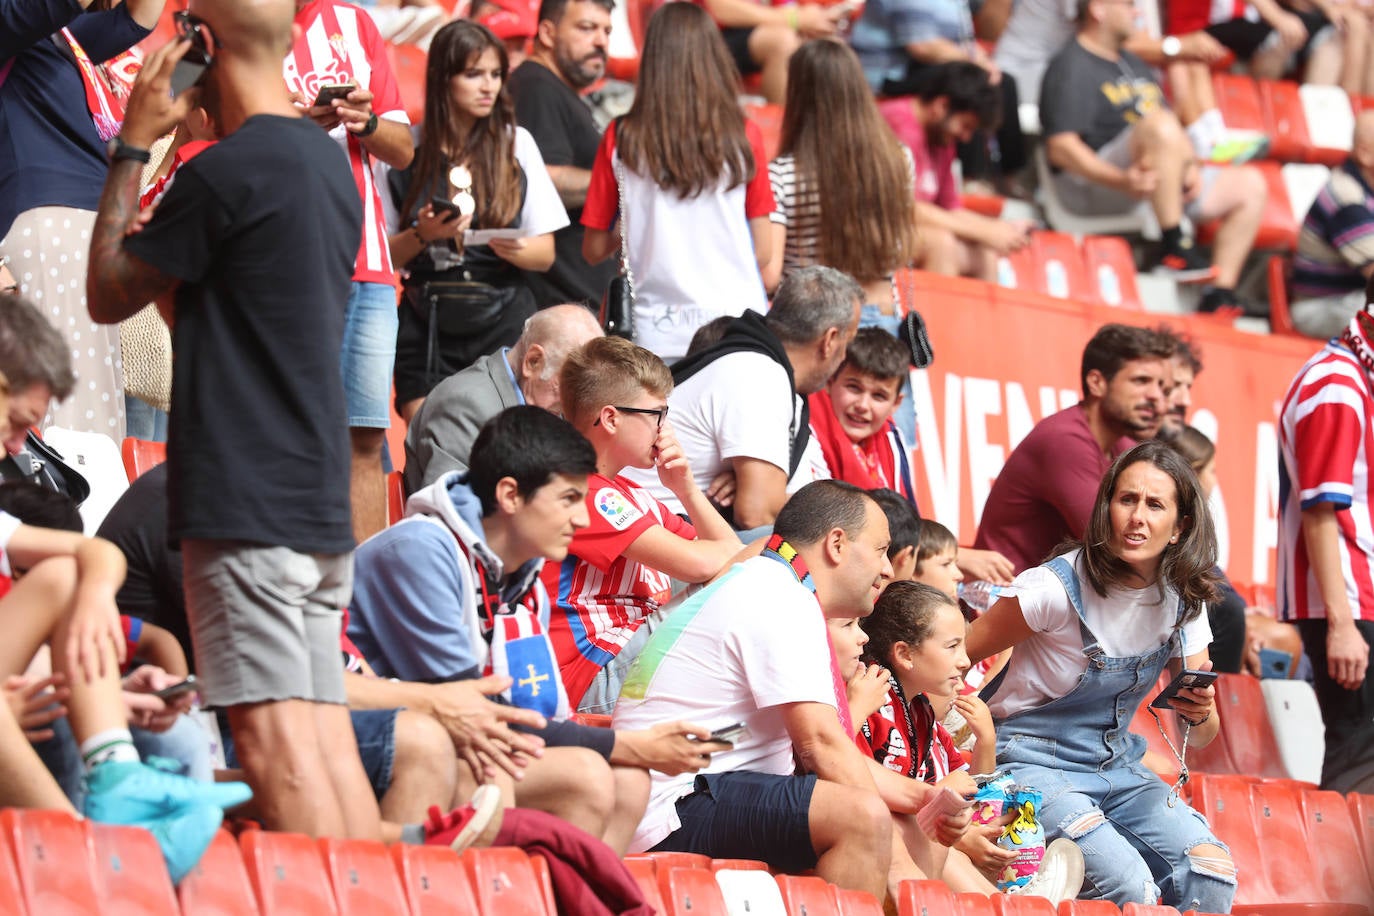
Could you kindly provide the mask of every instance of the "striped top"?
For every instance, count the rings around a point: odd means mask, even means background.
[[[1316,198],[1303,223],[1293,270],[1292,293],[1295,300],[1342,295],[1365,288],[1366,281],[1360,270],[1374,262],[1374,192],[1361,175],[1353,160],[1332,171],[1330,178]]]

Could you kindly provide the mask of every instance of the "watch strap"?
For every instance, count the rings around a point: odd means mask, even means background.
[[[131,160],[147,165],[151,160],[151,151],[128,144],[120,137],[116,136],[110,143],[109,157],[111,162],[122,160]]]

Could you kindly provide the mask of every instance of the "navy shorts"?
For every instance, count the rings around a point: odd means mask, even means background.
[[[782,776],[741,771],[696,776],[693,793],[679,800],[676,809],[682,825],[652,850],[700,853],[715,858],[738,858],[762,860],[776,870],[795,874],[815,867],[818,858],[810,838],[809,807],[817,780],[816,775]]]
[[[363,766],[376,797],[379,801],[389,788],[392,781],[395,751],[395,727],[399,709],[385,710],[349,710]],[[223,738],[226,765],[236,770],[239,766],[226,716],[221,712],[219,719]]]
[[[721,27],[720,32],[741,75],[750,75],[761,72],[762,66],[754,61],[748,49],[749,40],[755,27]]]

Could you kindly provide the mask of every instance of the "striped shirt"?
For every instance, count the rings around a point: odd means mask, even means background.
[[[1330,178],[1316,198],[1303,223],[1293,269],[1292,294],[1295,299],[1307,299],[1342,295],[1365,288],[1366,281],[1360,270],[1374,262],[1374,192],[1360,174],[1358,167],[1352,160],[1332,171]]]
[[[302,28],[289,54],[284,58],[284,79],[290,91],[299,93],[310,105],[323,85],[353,83],[373,93],[372,108],[379,118],[404,124],[410,124],[386,54],[385,45],[370,17],[358,7],[335,0],[313,0],[298,11],[294,22]],[[380,196],[375,182],[372,157],[356,137],[340,125],[330,132],[346,153],[364,206],[363,232],[353,278],[356,282],[395,283]]]
[[[1374,406],[1368,374],[1348,349],[1333,340],[1309,360],[1299,372],[1283,402],[1279,427],[1280,452],[1278,574],[1279,613],[1284,620],[1324,618],[1325,612],[1301,528],[1302,510],[1324,502],[1334,505],[1339,534],[1339,555],[1349,603],[1355,619],[1374,619],[1374,520],[1371,516],[1371,486],[1368,457],[1374,452],[1374,427],[1370,427]]]
[[[771,222],[786,228],[786,241],[783,256],[783,273],[802,267],[820,263],[819,240],[821,232],[821,205],[818,189],[810,185],[796,170],[794,157],[788,153],[775,159],[767,166],[776,207],[770,218]]]

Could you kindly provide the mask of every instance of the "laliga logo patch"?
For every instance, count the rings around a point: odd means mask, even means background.
[[[597,510],[613,528],[619,531],[625,529],[637,519],[641,514],[620,492],[608,487],[598,491],[595,497],[595,505]]]

